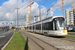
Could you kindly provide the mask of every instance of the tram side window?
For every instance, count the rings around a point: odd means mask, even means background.
[[[38,26],[36,24],[36,30],[38,30]]]
[[[38,30],[38,25],[36,25],[36,30]]]
[[[53,30],[53,22],[51,22],[49,23],[50,27],[50,30]]]
[[[37,26],[35,25],[34,24],[33,29],[37,29],[35,27]]]
[[[45,30],[45,23],[42,24],[42,29]]]
[[[49,30],[50,29],[49,26],[50,28],[49,23],[45,23],[45,30]]]
[[[41,30],[41,24],[39,24],[38,27],[39,30]]]
[[[41,30],[41,24],[37,24],[39,25],[36,25],[36,30]]]
[[[37,29],[37,24],[36,26],[36,31]]]
[[[31,30],[32,28],[34,26],[31,26]]]
[[[31,28],[29,27],[28,27],[29,29]]]
[[[27,28],[28,30],[28,27]]]
[[[33,24],[33,28],[34,30],[34,26]]]
[[[31,31],[31,27],[30,25],[30,29]]]
[[[53,30],[53,26],[52,22],[46,22],[48,23],[43,23],[43,30]]]

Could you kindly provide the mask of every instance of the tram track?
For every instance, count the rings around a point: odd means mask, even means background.
[[[29,38],[34,42],[43,50],[45,50],[43,47],[38,44],[38,43],[27,35],[25,35],[29,37],[27,38]]]
[[[69,41],[74,42],[75,42],[75,38],[67,37],[60,37],[54,36],[50,36],[48,37],[56,38]]]
[[[53,35],[53,38],[57,38],[69,41],[74,42],[75,42],[75,38],[67,37],[54,37]],[[34,35],[34,37],[35,37],[35,36]],[[50,37],[50,36],[49,35],[49,37]],[[52,36],[51,35],[51,37],[52,37]],[[40,40],[40,39],[39,38],[39,40]]]
[[[28,38],[31,39],[34,43],[36,43],[42,50],[47,50],[47,48],[51,47],[53,49],[54,48],[54,50],[61,50],[59,48],[54,47],[54,46],[32,35],[28,34],[28,32],[26,32],[24,33]],[[23,33],[23,32],[20,32],[20,33]],[[44,45],[46,45],[44,46]],[[47,46],[45,47],[45,46]]]
[[[57,48],[50,44],[34,36],[32,37],[34,37],[47,44],[50,46],[51,46],[56,49],[59,50],[61,49]],[[31,36],[32,36],[32,35],[31,34]]]
[[[75,42],[75,38],[66,37],[64,38],[58,38],[61,39],[69,41],[74,42]]]
[[[43,50],[46,50],[41,46],[34,40],[25,33],[25,34],[28,38],[29,39],[30,39],[36,44]],[[24,32],[19,32],[22,33]]]

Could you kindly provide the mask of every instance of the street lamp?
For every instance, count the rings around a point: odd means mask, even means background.
[[[19,8],[15,8],[17,9],[17,29],[19,29],[19,23],[18,20],[19,22],[18,16],[18,12]]]

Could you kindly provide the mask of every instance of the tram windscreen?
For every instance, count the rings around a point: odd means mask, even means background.
[[[54,19],[55,21],[56,29],[59,30],[64,30],[65,28],[65,19],[61,17],[60,18],[56,18]]]

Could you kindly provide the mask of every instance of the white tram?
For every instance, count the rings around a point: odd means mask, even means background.
[[[32,24],[28,25],[28,31],[34,32],[46,35],[57,36],[63,36],[67,35],[66,25],[65,24],[65,20],[63,16],[51,16],[53,17],[49,17],[47,18]]]

